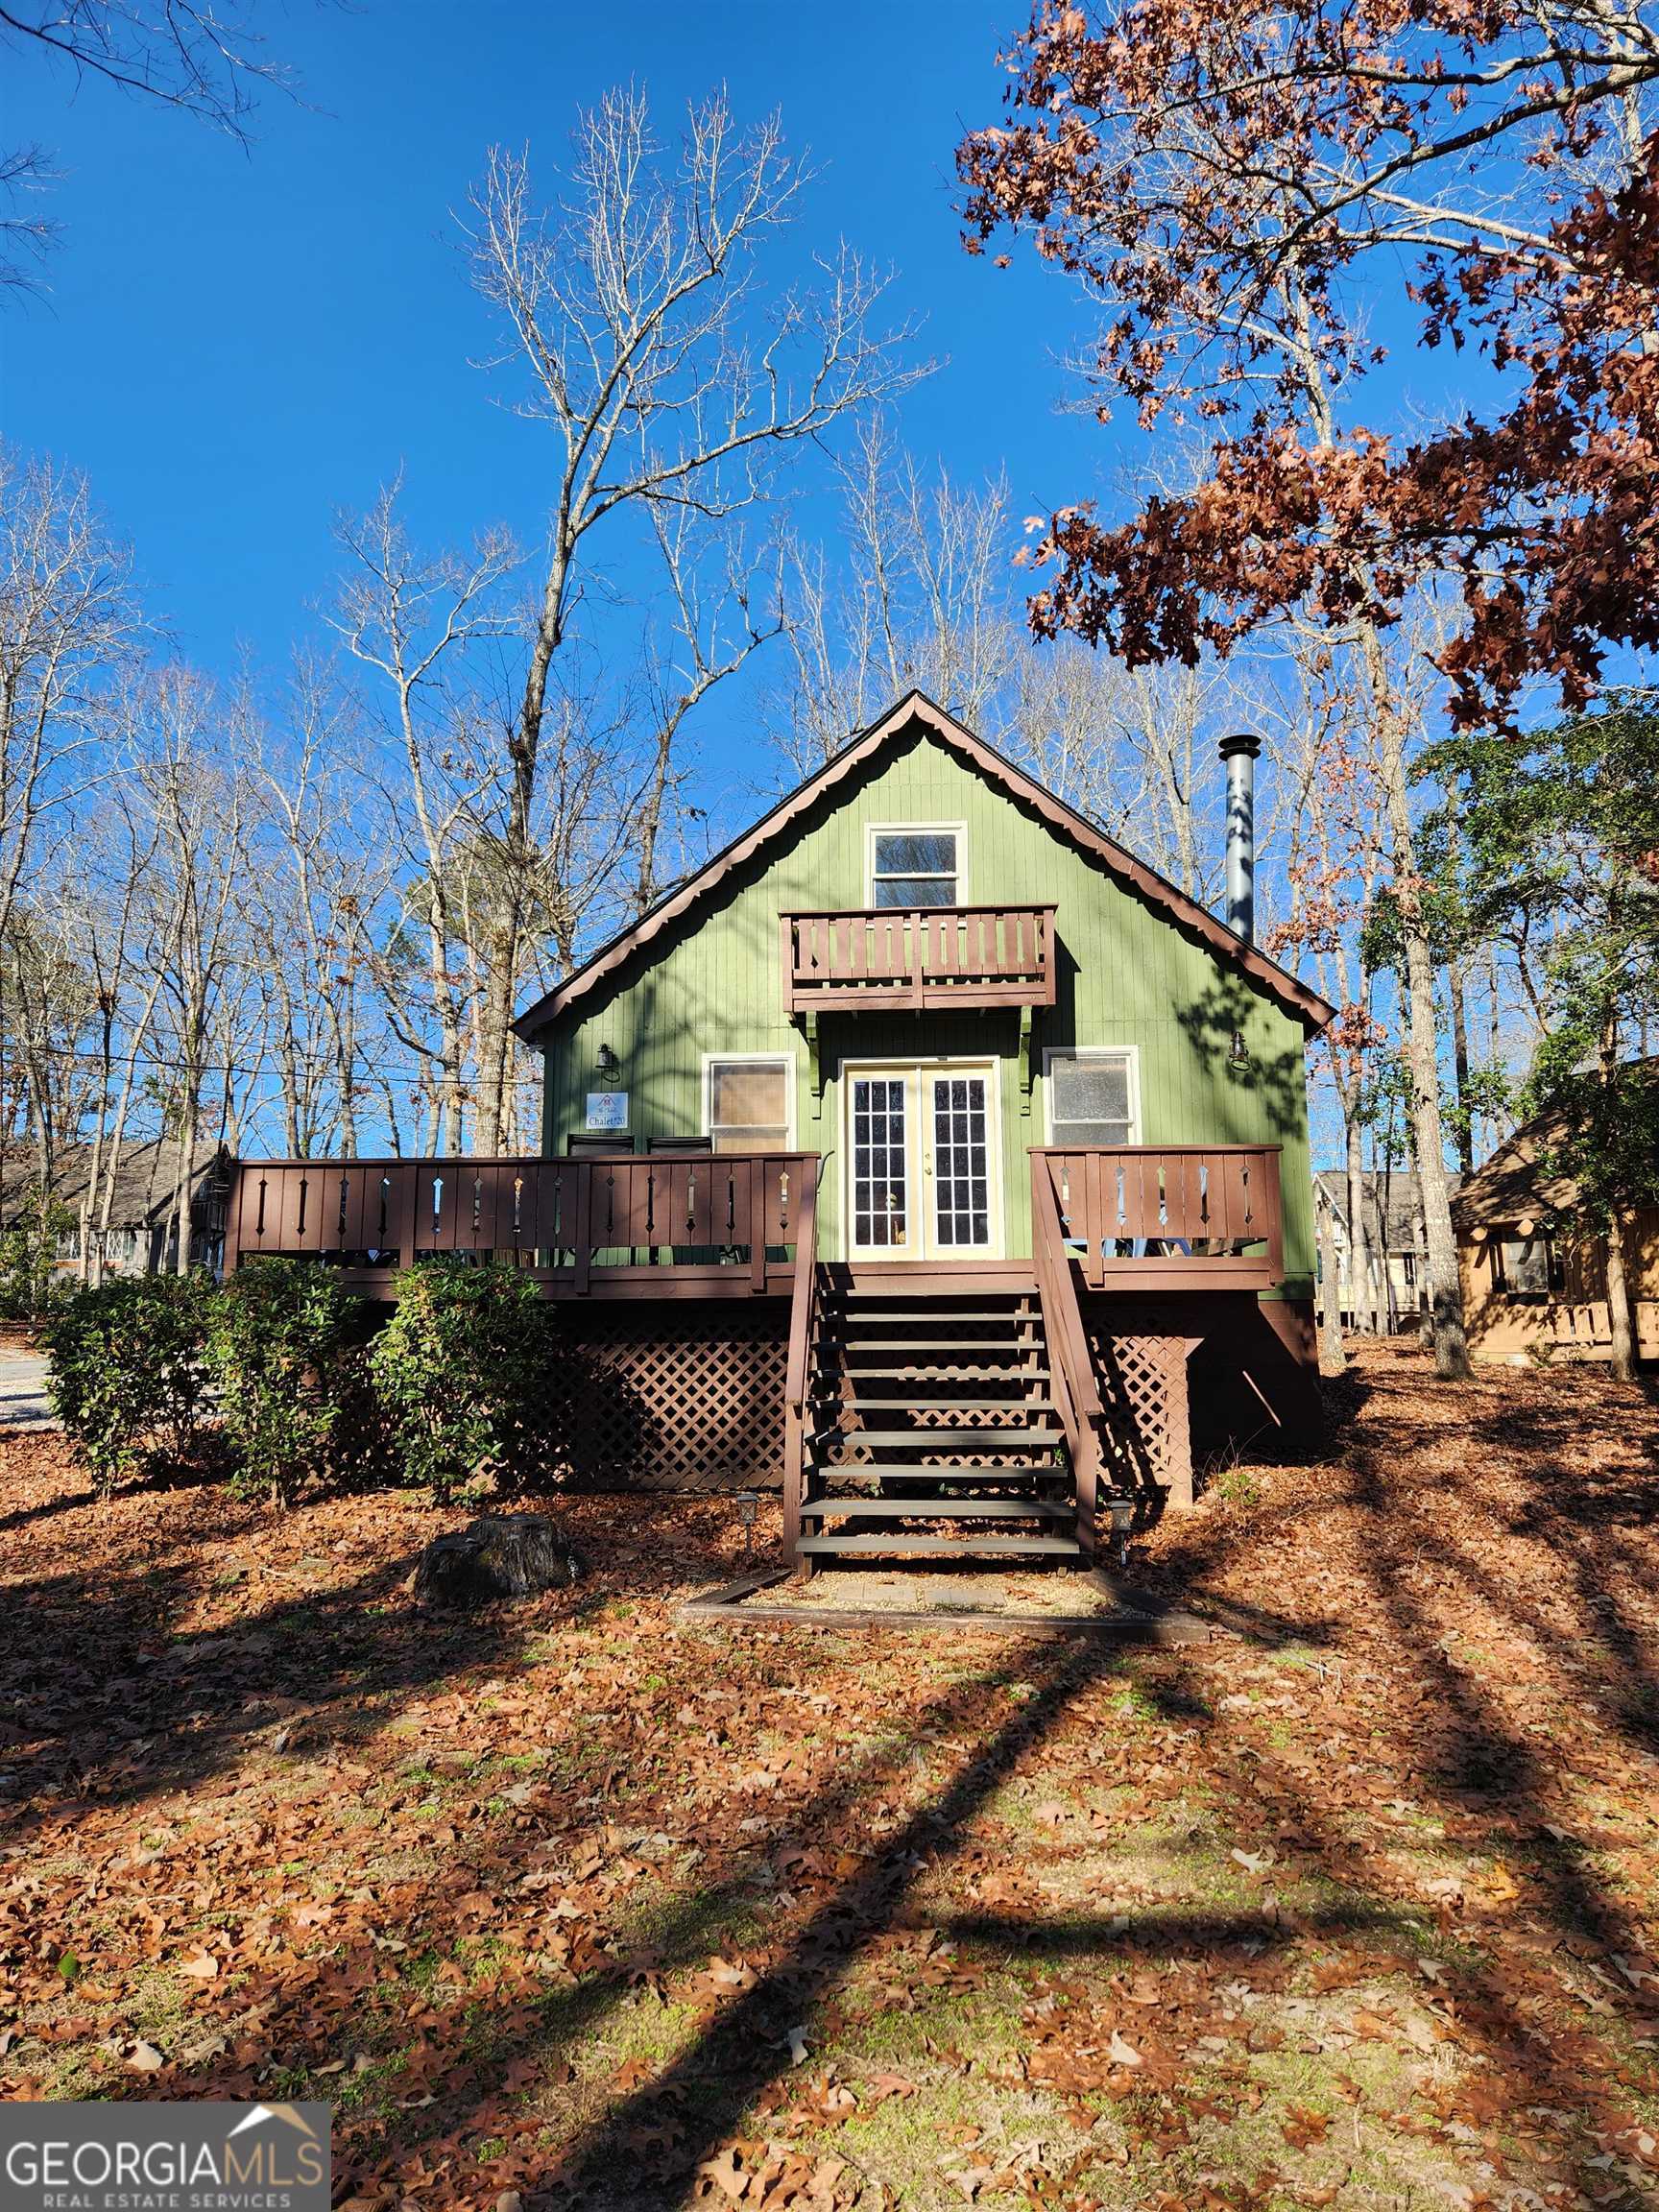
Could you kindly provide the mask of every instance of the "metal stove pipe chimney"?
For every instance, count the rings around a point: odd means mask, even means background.
[[[1234,733],[1220,740],[1218,748],[1227,774],[1226,854],[1226,920],[1229,926],[1247,946],[1254,942],[1254,763],[1262,749],[1262,739],[1251,733]]]

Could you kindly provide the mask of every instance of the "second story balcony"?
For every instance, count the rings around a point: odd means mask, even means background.
[[[1055,1002],[1055,907],[1042,903],[795,911],[781,913],[782,995],[785,1012],[791,1015],[859,1008],[924,1011],[951,1007],[981,1008],[1052,1006]]]

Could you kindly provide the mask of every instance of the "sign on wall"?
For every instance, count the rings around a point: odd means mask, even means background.
[[[587,1094],[586,1129],[589,1132],[625,1132],[628,1127],[629,1094],[620,1091]]]

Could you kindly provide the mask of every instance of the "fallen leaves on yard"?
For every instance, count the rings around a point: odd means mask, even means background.
[[[1155,1595],[1219,1607],[1250,1635],[1167,1653],[879,1631],[687,1630],[678,1599],[735,1571],[742,1539],[727,1501],[560,1501],[594,1574],[572,1590],[469,1623],[419,1616],[402,1593],[413,1553],[447,1517],[409,1493],[318,1502],[277,1521],[209,1487],[143,1491],[92,1506],[54,1438],[0,1440],[7,1634],[0,1661],[0,2097],[318,2097],[332,2104],[340,2194],[360,2212],[514,2212],[645,2200],[773,2212],[879,2212],[945,2197],[1059,2212],[1127,2200],[1174,2212],[1346,2203],[1361,2144],[1447,2203],[1620,2201],[1659,2172],[1650,2104],[1659,1990],[1659,1781],[1647,1686],[1659,1673],[1659,1417],[1599,1376],[1506,1375],[1442,1394],[1414,1358],[1378,1351],[1344,1386],[1354,1424],[1329,1465],[1253,1472],[1258,1502],[1166,1522],[1138,1570]]]

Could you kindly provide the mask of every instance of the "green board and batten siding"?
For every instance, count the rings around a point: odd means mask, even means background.
[[[601,1045],[618,1057],[634,1140],[703,1131],[705,1056],[793,1053],[796,1065],[796,1144],[825,1154],[820,1201],[820,1254],[842,1257],[840,1064],[885,1059],[996,1058],[1000,1070],[1004,1257],[1029,1256],[1029,1145],[1046,1141],[1041,1053],[1045,1046],[1136,1046],[1142,1143],[1281,1142],[1286,1294],[1306,1297],[1311,1286],[1313,1238],[1301,1021],[1256,986],[938,741],[924,734],[878,757],[869,773],[829,794],[753,861],[733,870],[692,915],[677,922],[552,1023],[546,1032],[545,1150],[563,1153],[567,1133],[581,1130]],[[1034,1011],[1030,1113],[1022,1113],[1018,1015],[1012,1011],[821,1015],[822,1102],[815,1113],[805,1036],[781,1012],[779,910],[864,905],[867,825],[965,824],[964,902],[1054,902],[1060,952],[1057,1007]],[[1243,1074],[1228,1065],[1233,1031],[1243,1032],[1251,1064]]]

